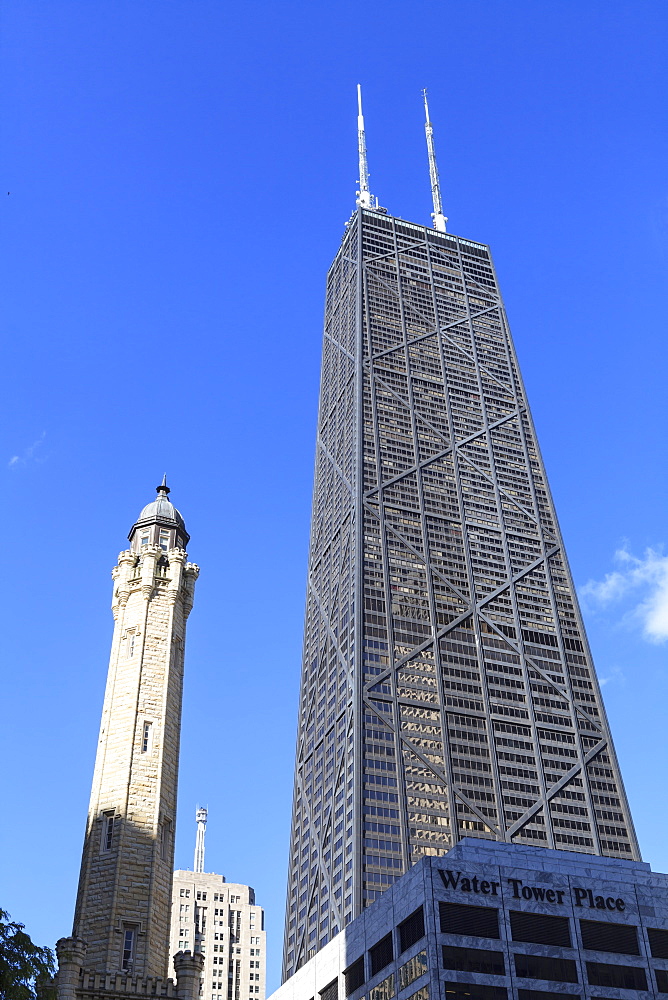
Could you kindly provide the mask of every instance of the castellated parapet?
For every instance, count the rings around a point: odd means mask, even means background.
[[[130,547],[121,552],[112,572],[114,631],[87,824],[72,938],[58,941],[59,970],[58,983],[59,1000],[133,993],[195,1000],[199,993],[201,956],[184,952],[174,960],[178,983],[168,979],[170,920],[186,623],[191,609],[199,567],[187,561],[186,546],[189,540],[182,517],[167,498],[169,490],[163,481],[156,500],[144,508],[129,535]]]

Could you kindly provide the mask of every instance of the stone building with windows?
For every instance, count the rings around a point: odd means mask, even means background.
[[[444,856],[426,856],[273,993],[269,1000],[582,1000],[636,1000],[668,994],[668,875],[653,873],[647,863],[468,838],[462,840]]]
[[[188,951],[202,955],[204,961],[200,978],[200,996],[206,1000],[265,1000],[266,978],[266,938],[263,908],[255,904],[255,891],[249,886],[226,882],[224,876],[211,873],[177,870],[174,874],[172,903],[171,954]]]
[[[89,997],[108,998],[137,994],[197,1000],[202,956],[185,951],[174,958],[176,983],[169,978],[171,901],[186,624],[191,609],[199,568],[187,559],[188,536],[183,518],[168,498],[170,491],[164,479],[156,499],[144,507],[129,534],[130,547],[121,552],[112,574],[114,630],[84,845],[72,937],[57,942],[59,969],[56,980],[59,1000]]]

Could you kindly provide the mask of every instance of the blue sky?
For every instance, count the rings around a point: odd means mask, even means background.
[[[363,83],[372,189],[391,212],[416,222],[430,221],[420,90],[428,87],[449,230],[492,246],[576,582],[581,587],[591,639],[643,852],[657,870],[668,871],[666,840],[668,573],[665,424],[668,191],[666,115],[668,10],[663,2],[571,0],[365,0],[331,3],[181,0],[5,0],[2,31],[4,360],[0,449],[5,560],[1,579],[4,741],[1,903],[44,945],[69,932],[112,627],[109,572],[139,510],[166,471],[192,536],[190,555],[202,568],[188,639],[176,864],[191,866],[196,803],[210,806],[207,867],[254,886],[268,914],[270,987],[277,986],[283,915],[324,280],[355,198],[355,83]]]

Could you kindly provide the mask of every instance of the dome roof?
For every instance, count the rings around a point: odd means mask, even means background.
[[[166,475],[157,490],[158,496],[141,510],[140,514],[132,528],[128,537],[132,538],[137,528],[155,524],[179,529],[185,538],[186,545],[189,540],[189,536],[186,529],[184,520],[181,514],[168,498],[170,490],[166,483]]]
[[[170,501],[165,493],[161,492],[155,500],[145,506],[142,510],[137,520],[137,524],[147,521],[153,522],[160,521],[168,521],[185,530],[185,523],[183,517]]]

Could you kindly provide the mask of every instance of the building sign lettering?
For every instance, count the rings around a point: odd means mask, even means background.
[[[500,895],[500,883],[449,870],[438,869],[445,888],[485,895]],[[564,905],[564,897],[567,893],[567,889],[558,889],[524,884],[523,880],[509,877],[507,881],[512,890],[512,898],[560,905]],[[586,907],[593,909],[623,912],[625,908],[625,901],[621,898],[610,896],[595,895],[591,888],[579,887],[571,887],[573,902],[576,907]]]

